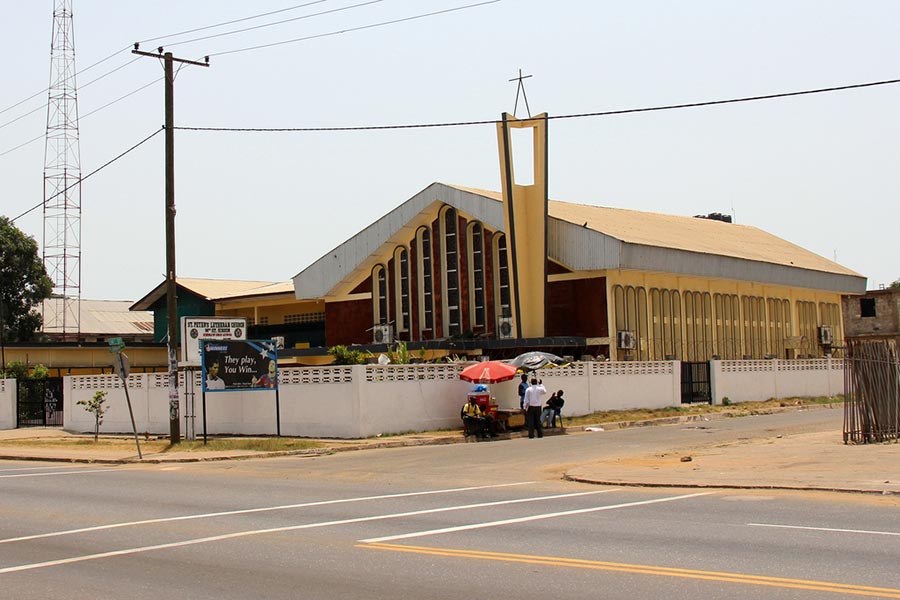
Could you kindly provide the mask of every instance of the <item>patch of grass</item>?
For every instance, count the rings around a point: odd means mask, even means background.
[[[833,397],[821,397],[774,399],[756,402],[741,402],[715,406],[706,404],[685,405],[677,407],[669,407],[657,409],[646,409],[603,411],[577,417],[564,417],[566,426],[577,426],[604,423],[630,421],[638,421],[677,416],[720,413],[728,413],[735,416],[744,416],[791,406],[819,405],[839,402],[843,402],[843,395]]]
[[[241,450],[263,452],[315,449],[323,447],[322,443],[311,440],[281,437],[283,438],[216,438],[208,439],[208,443],[204,445],[202,439],[191,441],[183,441],[177,445],[166,444],[163,451],[168,452],[181,451],[185,452],[204,451],[228,451]]]

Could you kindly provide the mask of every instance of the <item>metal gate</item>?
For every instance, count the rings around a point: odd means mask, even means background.
[[[48,378],[39,380],[17,380],[17,427],[63,426],[63,378]]]
[[[710,370],[710,362],[681,362],[681,400],[682,404],[700,403],[711,403]]]

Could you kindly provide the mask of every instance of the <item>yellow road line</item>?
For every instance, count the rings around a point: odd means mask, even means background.
[[[357,548],[370,549],[460,558],[470,558],[551,566],[623,572],[628,573],[696,579],[744,584],[836,593],[841,594],[900,599],[900,589],[875,587],[810,580],[762,576],[746,574],[697,570],[648,565],[629,564],[560,557],[529,555],[405,545],[382,543],[356,544]]]

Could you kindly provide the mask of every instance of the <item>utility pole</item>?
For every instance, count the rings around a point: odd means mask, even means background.
[[[164,63],[165,79],[165,200],[166,269],[167,333],[170,427],[170,444],[177,444],[181,442],[179,411],[177,356],[178,324],[176,289],[175,234],[175,188],[174,165],[174,62],[209,67],[209,56],[205,57],[205,62],[176,58],[159,46],[157,54],[140,51],[139,44],[135,42],[133,54],[155,58],[162,58]]]

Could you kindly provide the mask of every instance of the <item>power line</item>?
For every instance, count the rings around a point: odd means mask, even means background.
[[[368,1],[357,4],[300,16],[289,19],[268,23],[231,31],[199,37],[167,44],[166,47],[182,45],[242,33],[291,22],[344,11],[382,2],[385,0],[368,0]]]
[[[104,169],[139,147],[157,135],[165,129],[161,127],[139,142],[81,178],[76,182],[61,190],[46,200],[48,202],[72,188],[80,184],[91,176]],[[11,222],[15,222],[18,219],[43,206],[45,202],[41,202],[12,219]]]
[[[142,44],[170,38],[224,26],[277,14],[294,10],[321,3],[331,1],[329,0],[315,0],[309,2],[273,11],[258,14],[233,20],[183,31],[162,36],[138,41]],[[178,42],[182,44],[187,42]]]
[[[546,120],[610,116],[638,113],[681,109],[750,102],[841,91],[894,84],[900,83],[900,79],[893,79],[879,81],[773,94],[728,99],[615,110],[548,116]],[[258,128],[178,126],[174,129],[196,131],[243,132],[312,132],[414,129],[450,127],[497,124],[503,122],[495,119],[485,120],[414,124],[363,126]]]
[[[183,31],[139,41],[141,43],[147,43],[197,32],[264,17],[330,1],[332,0],[316,0],[269,12],[256,14],[241,18]],[[132,43],[76,72],[74,76],[78,76],[99,65],[132,48]],[[0,115],[47,92],[50,87],[45,87],[37,92],[7,107],[0,110]],[[130,64],[131,61],[120,67],[116,68],[93,81],[95,81]],[[36,110],[47,107],[45,103]],[[80,87],[83,89],[87,84]]]
[[[256,50],[315,39],[381,27],[394,24],[416,20],[433,16],[479,7],[496,3],[502,0],[487,0],[485,1],[427,13],[376,23],[319,34],[248,47],[215,53],[210,54],[209,56],[220,56]]]
[[[100,111],[129,97],[164,79],[160,77],[136,89],[129,92],[110,102],[80,116],[78,121],[80,121]],[[4,156],[39,140],[44,139],[46,134],[42,134],[18,145],[1,152],[0,157]]]
[[[238,53],[280,45],[369,29],[477,7],[499,2],[502,0],[490,0],[483,2],[377,23],[336,31],[257,46],[221,52],[210,56]],[[283,9],[177,33],[166,37],[172,37],[184,34],[222,26],[308,6],[324,2],[329,0],[318,0]],[[158,79],[137,89],[82,116],[81,118],[87,117],[140,91],[159,80]],[[43,138],[43,134],[1,152],[0,157],[33,143]],[[131,64],[136,58],[100,76],[81,87],[83,88]],[[14,119],[0,126],[2,128],[46,107],[47,102],[37,108]],[[120,50],[80,71],[76,75],[81,73],[117,55],[124,50]],[[5,109],[0,110],[0,114],[33,98],[46,91],[45,89]],[[384,0],[372,0],[365,3],[325,12],[334,12],[379,2]],[[155,41],[164,37],[147,39],[143,42]],[[308,16],[316,16],[323,13]]]
[[[0,125],[0,129],[4,128],[36,112],[47,108],[48,103],[46,102],[34,109]],[[90,81],[83,85],[79,86],[80,91],[81,90],[123,68],[139,59],[136,58]],[[1,113],[5,111],[0,111]]]

